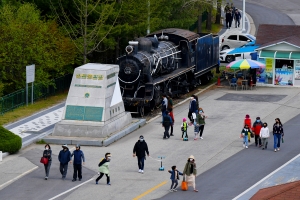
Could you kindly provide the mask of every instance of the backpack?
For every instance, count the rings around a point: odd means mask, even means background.
[[[187,126],[188,127],[186,122],[183,122],[181,129],[182,132],[183,130],[183,132],[187,130]]]
[[[171,124],[170,117],[171,116],[167,115],[163,117],[163,126],[170,126]]]

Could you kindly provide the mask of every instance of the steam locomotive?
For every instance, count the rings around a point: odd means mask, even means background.
[[[134,110],[143,116],[146,109],[152,110],[161,104],[161,93],[170,94],[173,96],[178,96],[187,92],[198,85],[207,83],[212,77],[211,69],[219,67],[219,37],[211,34],[199,34],[186,30],[173,28],[158,31],[150,34],[145,37],[138,38],[136,41],[130,41],[128,46],[125,49],[126,55],[118,58],[117,62],[120,68],[119,75],[119,81],[122,96],[126,110],[130,111]]]

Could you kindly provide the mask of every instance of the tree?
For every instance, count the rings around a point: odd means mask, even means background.
[[[33,4],[26,3],[18,7],[6,5],[0,8],[0,67],[0,80],[4,85],[4,95],[18,89],[24,88],[25,84],[26,66],[32,64],[36,64],[36,81],[45,85],[52,84],[51,80],[68,72],[69,66],[73,65],[76,54],[76,50],[70,39],[64,36],[57,25],[55,21],[44,21],[40,19],[40,13]]]
[[[224,0],[217,0],[217,6],[216,15],[216,19],[215,24],[221,24],[221,11],[222,1]]]
[[[81,55],[83,55],[83,63],[87,63],[87,56],[95,51],[100,50],[100,45],[106,38],[111,31],[119,15],[114,12],[114,7],[116,2],[112,0],[75,0],[71,1],[72,5],[68,5],[69,8],[75,8],[73,9],[66,9],[62,0],[58,0],[59,9],[56,8],[53,3],[54,0],[50,0],[51,6],[57,17],[59,21],[66,31]],[[61,15],[59,13],[62,13],[62,18]]]

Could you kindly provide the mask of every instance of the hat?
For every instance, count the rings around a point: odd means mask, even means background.
[[[187,121],[186,120],[186,118],[183,118],[183,122]]]
[[[80,145],[78,144],[76,144],[76,149],[77,147],[80,148]]]
[[[249,114],[246,114],[245,118],[248,118],[246,119],[250,118]]]
[[[68,148],[67,144],[65,144],[63,145],[61,146],[64,147]]]
[[[195,159],[193,155],[191,155],[190,154],[189,159]]]
[[[260,120],[260,117],[256,117],[257,120]]]
[[[143,135],[140,135],[139,139],[140,137],[140,139],[144,139]]]

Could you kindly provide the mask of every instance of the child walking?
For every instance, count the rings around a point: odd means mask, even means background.
[[[111,158],[111,154],[110,153],[106,153],[105,156],[105,158],[98,164],[99,168],[100,175],[99,176],[96,180],[96,184],[98,184],[98,182],[103,176],[105,174],[107,178],[107,185],[111,185],[110,180],[109,170],[109,166]]]
[[[188,125],[186,121],[186,118],[183,118],[183,122],[181,126],[182,136],[182,140],[186,139],[184,138],[188,139],[187,131]]]
[[[262,142],[262,150],[267,149],[268,141],[269,136],[270,138],[269,127],[268,129],[266,121],[263,125],[263,126],[260,131],[260,135]]]
[[[248,114],[246,114],[244,121],[244,126],[247,125],[248,125],[248,128],[251,129],[252,129],[251,124],[252,126],[250,115]],[[248,142],[250,142],[250,138],[251,138],[250,134],[248,134]]]
[[[170,192],[175,192],[177,191],[176,188],[178,185],[179,175],[183,175],[183,173],[179,172],[176,167],[177,166],[172,166],[172,170],[168,170],[169,173],[171,173],[171,177],[170,178],[172,182],[170,190]]]
[[[246,124],[242,130],[241,133],[241,138],[243,138],[243,146],[244,148],[248,148],[248,134],[251,133],[251,130],[250,130],[248,125]]]

